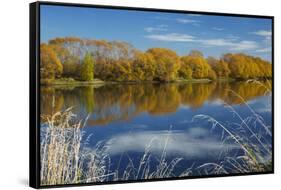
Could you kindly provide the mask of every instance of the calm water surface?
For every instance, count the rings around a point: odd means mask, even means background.
[[[196,168],[205,163],[218,163],[228,156],[239,156],[241,149],[234,141],[223,141],[227,135],[223,129],[207,119],[213,118],[221,124],[230,128],[251,138],[250,134],[238,127],[243,123],[241,119],[246,119],[247,125],[257,134],[266,136],[265,140],[271,144],[271,137],[261,132],[261,126],[250,117],[255,113],[260,115],[265,124],[271,128],[272,123],[271,104],[271,95],[265,83],[259,84],[254,83],[238,82],[229,83],[223,82],[219,83],[169,84],[124,84],[120,85],[116,84],[100,86],[69,87],[65,86],[47,87],[41,87],[41,114],[51,114],[72,107],[79,119],[84,119],[89,116],[85,127],[83,140],[88,142],[85,146],[92,148],[99,142],[109,145],[107,151],[111,159],[110,169],[122,172],[131,160],[134,165],[138,164],[148,146],[152,157],[150,167],[157,167],[160,158],[164,155],[167,161],[177,158],[184,158],[176,167],[174,173],[178,175],[187,168]],[[192,175],[205,173],[199,169]]]

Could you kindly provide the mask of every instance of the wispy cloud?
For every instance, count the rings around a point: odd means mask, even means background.
[[[223,39],[224,38],[220,39],[214,39],[200,40],[200,41],[203,45],[212,46],[216,46],[227,47],[231,50],[239,51],[246,50],[252,50],[258,48],[258,46],[257,42],[253,41],[248,41],[244,40],[240,41],[232,41],[227,39]]]
[[[227,39],[232,40],[236,41],[234,40],[239,40],[241,38],[237,36],[232,34],[229,34],[225,37],[227,37]]]
[[[190,19],[183,18],[180,18],[176,19],[176,23],[177,22],[181,24],[189,24],[193,26],[200,26],[201,21],[200,20]]]
[[[234,40],[222,38],[214,39],[204,39],[204,40],[197,38],[194,36],[186,34],[174,33],[169,33],[167,34],[153,34],[145,36],[145,37],[153,40],[169,42],[185,42],[200,43],[200,44],[205,46],[220,47],[225,47],[231,50],[236,51],[254,50],[258,48],[259,47],[257,42],[253,41],[241,40]]]
[[[264,30],[261,30],[257,31],[251,33],[265,38],[265,43],[271,42],[270,41],[272,36],[272,32],[270,31]]]
[[[212,30],[221,31],[225,30],[224,29],[219,27],[212,27]]]
[[[190,19],[177,18],[179,19],[175,20],[180,23],[186,24],[191,23],[200,23],[201,21]]]
[[[271,37],[272,33],[271,31],[261,30],[253,32],[252,31],[253,34],[265,37]]]
[[[233,43],[231,49],[234,50],[240,51],[245,50],[253,50],[259,47],[257,43],[258,42],[252,41],[248,41],[244,40],[242,41]]]
[[[189,35],[185,34],[173,33],[170,33],[166,34],[155,34],[144,36],[147,38],[154,40],[170,42],[190,42],[194,41],[194,36]]]
[[[225,39],[208,39],[204,40],[199,40],[203,45],[212,46],[231,46],[234,44],[230,41]]]
[[[271,47],[269,47],[265,48],[256,50],[256,52],[262,53],[266,53],[271,52]]]
[[[167,28],[168,26],[163,24],[162,25],[158,25],[154,27],[147,27],[143,29],[147,32],[157,32],[166,31],[169,29]]]
[[[198,17],[202,15],[190,14],[188,14],[187,17],[178,18],[174,18],[165,16],[158,16],[154,17],[154,19],[167,21],[172,22],[176,22],[182,24],[190,24],[194,26],[199,26],[202,21],[197,19],[191,18],[194,17]]]
[[[253,34],[263,37],[264,39],[263,44],[264,42],[264,47],[256,50],[256,52],[261,53],[271,53],[272,49],[271,50],[271,45],[272,31],[268,30],[258,30],[260,31],[250,32]]]

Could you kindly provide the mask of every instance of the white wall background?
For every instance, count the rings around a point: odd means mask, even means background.
[[[0,120],[0,189],[28,189],[28,108],[29,104],[28,102],[29,94],[28,90],[29,74],[29,7],[28,3],[32,0],[2,0],[0,7],[0,46],[1,50],[0,65]],[[229,190],[246,189],[263,190],[280,188],[281,183],[280,152],[281,130],[279,129],[281,122],[281,118],[279,115],[281,99],[281,92],[279,86],[281,82],[281,60],[280,53],[281,45],[280,41],[281,29],[281,20],[280,1],[276,0],[173,0],[86,0],[63,0],[68,2],[96,4],[158,8],[167,9],[178,9],[200,11],[223,12],[249,14],[271,15],[275,16],[275,148],[275,175],[267,175],[236,177],[200,179],[159,182],[110,185],[81,187],[71,189],[88,189],[109,190],[121,189],[128,190],[159,189],[164,190],[177,189],[181,190],[186,189],[206,189],[210,190],[215,189],[225,189]]]

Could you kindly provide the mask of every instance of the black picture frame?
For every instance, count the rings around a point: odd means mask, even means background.
[[[164,181],[169,180],[179,180],[200,178],[224,177],[269,174],[274,174],[274,16],[239,14],[228,13],[210,12],[195,11],[162,9],[134,7],[116,6],[102,5],[82,4],[72,3],[50,2],[39,2],[30,3],[29,13],[30,17],[29,22],[30,32],[29,36],[30,42],[30,62],[29,69],[30,67],[29,90],[29,124],[30,122],[29,131],[29,183],[30,187],[37,188],[71,187],[74,186],[102,185],[107,184],[133,183],[138,182]],[[272,135],[272,170],[267,172],[249,173],[245,173],[222,175],[195,176],[187,177],[173,177],[162,179],[131,180],[127,181],[122,181],[102,182],[81,184],[66,184],[60,185],[40,186],[40,131],[38,126],[40,126],[40,70],[39,66],[40,62],[40,5],[66,6],[69,7],[76,7],[99,8],[124,10],[146,11],[169,13],[197,14],[208,15],[224,16],[271,19],[272,25],[272,36],[271,40],[272,48],[272,61],[271,59],[272,67]]]

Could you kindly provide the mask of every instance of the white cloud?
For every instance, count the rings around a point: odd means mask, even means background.
[[[233,50],[241,51],[244,50],[252,50],[258,48],[258,46],[257,42],[253,41],[249,41],[243,40],[245,41],[241,41],[239,42],[233,43],[233,47],[230,48]]]
[[[176,22],[183,24],[190,24],[194,26],[200,26],[201,21],[192,19],[179,18],[175,20],[178,21]]]
[[[190,35],[185,34],[173,33],[170,33],[166,34],[155,34],[144,36],[147,38],[160,41],[173,42],[190,42],[194,41],[194,37]]]
[[[271,51],[271,44],[272,32],[270,31],[264,30],[261,30],[257,31],[251,33],[262,37],[264,38],[263,44],[264,42],[264,47],[256,50],[256,52],[261,53],[271,53],[272,49]]]
[[[214,39],[200,40],[200,41],[203,45],[212,46],[228,47],[231,50],[239,51],[246,50],[252,50],[258,48],[258,46],[257,42],[253,41],[245,41],[247,40],[240,41],[236,41],[220,38],[222,39]]]
[[[256,50],[256,52],[264,53],[271,52],[271,48],[269,47],[265,48]]]
[[[184,19],[180,18],[176,20],[178,21],[177,22],[185,24],[192,23],[200,23],[200,21],[191,19]]]
[[[271,31],[261,30],[254,32],[251,33],[265,38],[265,41],[263,42],[268,43],[271,41],[272,33]]]
[[[230,34],[228,36],[227,34],[227,39],[231,40],[235,40],[233,41],[238,40],[240,39],[240,37]]]
[[[158,25],[154,27],[147,27],[143,29],[147,32],[156,32],[167,31],[168,29],[167,28],[168,26],[163,24],[162,25]]]
[[[253,32],[252,31],[253,34],[265,37],[271,37],[272,33],[271,31],[261,30]]]
[[[234,43],[230,41],[225,39],[208,39],[204,40],[200,40],[200,41],[203,45],[212,46],[232,46],[233,44]]]
[[[237,40],[225,38],[209,39],[204,39],[206,40],[199,39],[194,36],[188,34],[172,33],[169,33],[165,34],[156,34],[146,35],[145,37],[153,40],[169,42],[185,42],[200,43],[200,44],[205,46],[220,47],[225,47],[229,49],[229,50],[236,51],[255,50],[259,48],[259,47],[258,43],[254,41],[242,40]]]
[[[170,21],[175,22],[173,21],[183,24],[190,24],[194,26],[199,26],[201,22],[200,20],[192,19],[190,18],[193,17],[198,17],[202,15],[192,14],[188,14],[187,16],[189,17],[179,18],[173,18],[165,16],[166,17],[161,16],[157,16],[153,18],[160,20]]]

